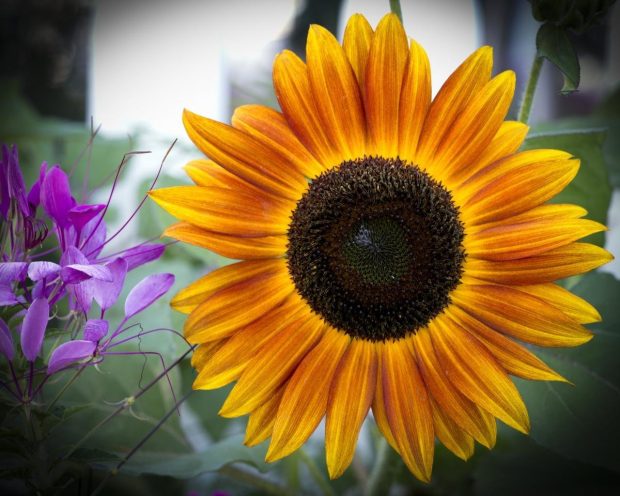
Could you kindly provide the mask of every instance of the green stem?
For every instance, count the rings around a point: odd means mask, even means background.
[[[529,77],[518,114],[518,120],[526,124],[528,122],[533,102],[534,96],[544,59],[540,56],[536,55],[533,61]]]
[[[63,461],[67,459],[80,447],[100,428],[106,424],[117,415],[134,404],[137,399],[145,393],[170,371],[184,359],[189,353],[193,351],[194,346],[192,346],[161,373],[159,374],[144,387],[121,403],[119,407],[113,411],[107,416],[94,426],[69,450],[69,452],[62,457]]]
[[[385,439],[381,437],[378,443],[376,460],[369,477],[368,484],[366,487],[365,496],[380,496],[389,494],[393,476],[394,458],[394,452]]]
[[[328,481],[324,476],[322,472],[311,457],[302,449],[299,449],[299,457],[307,467],[311,475],[315,481],[319,486],[324,496],[337,496],[334,490],[331,486]]]
[[[76,372],[69,381],[67,381],[51,402],[46,409],[47,412],[50,412],[54,406],[64,393],[77,379],[84,370],[86,366],[84,365],[76,371]]]
[[[391,12],[395,14],[401,22],[402,23],[403,22],[401,5],[400,4],[400,0],[391,0],[389,1],[390,5],[390,8]]]
[[[110,477],[117,475],[120,470],[142,447],[159,429],[175,411],[178,411],[179,406],[193,393],[193,389],[192,389],[179,400],[175,404],[147,433],[125,456],[111,471],[109,471],[100,483],[95,489],[91,495],[94,496],[98,494],[102,491]]]

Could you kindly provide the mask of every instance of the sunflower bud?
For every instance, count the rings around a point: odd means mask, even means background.
[[[589,29],[603,18],[615,0],[530,0],[532,7],[532,12],[535,19],[541,22],[549,22],[560,28],[570,29],[578,33],[583,33]]]

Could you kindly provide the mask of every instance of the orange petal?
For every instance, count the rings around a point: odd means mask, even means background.
[[[586,342],[592,338],[591,332],[575,322],[558,309],[531,295],[511,287],[496,285],[460,285],[451,295],[455,304],[465,311],[497,331],[507,334],[521,340],[535,344],[548,347],[577,346]]]
[[[238,379],[250,361],[254,359],[258,351],[283,328],[296,323],[306,318],[309,311],[303,301],[296,295],[292,295],[280,305],[272,309],[240,330],[221,344],[218,349],[212,352],[209,360],[202,363],[200,367],[193,365],[200,371],[194,383],[194,389],[216,389]],[[203,348],[205,343],[198,348]]]
[[[519,286],[518,289],[541,299],[559,309],[565,314],[577,322],[583,324],[598,322],[603,319],[597,310],[591,304],[560,286],[552,283],[543,284],[528,286]]]
[[[241,131],[229,126],[188,111],[184,109],[183,116],[183,122],[188,135],[195,145],[209,157],[233,174],[238,176],[253,185],[281,197],[297,200],[306,188],[307,183],[303,175],[297,170],[293,168],[279,152]]]
[[[454,184],[458,184],[470,177],[475,173],[496,161],[515,153],[521,146],[528,132],[529,128],[527,125],[518,121],[504,121],[491,141],[488,145],[477,157],[473,157],[469,164],[458,169],[452,169],[448,172],[449,176],[449,181]]]
[[[366,69],[365,88],[365,105],[369,134],[369,139],[372,144],[372,153],[385,157],[394,157],[398,156],[399,134],[399,105],[404,73],[408,58],[408,46],[407,37],[397,15],[387,13],[379,23],[372,41]]]
[[[560,192],[576,176],[579,166],[579,160],[568,158],[565,153],[545,150],[533,150],[515,154],[488,167],[473,176],[455,192],[456,202],[462,205],[461,210],[466,224],[476,224],[503,219],[526,211],[540,205]]]
[[[342,160],[355,159],[363,156],[365,152],[365,121],[360,92],[354,72],[342,48],[334,36],[326,29],[318,25],[311,25],[308,34],[306,52],[309,79],[316,104],[323,125],[337,149]]]
[[[413,163],[417,163],[416,159],[418,143],[431,101],[431,72],[428,57],[424,49],[415,41],[411,39],[408,59],[403,78],[399,112],[399,155],[403,160]]]
[[[187,340],[194,344],[223,338],[232,335],[239,329],[253,321],[280,303],[296,290],[289,277],[286,262],[282,259],[271,259],[262,261],[264,265],[263,271],[255,276],[219,290],[194,309],[185,322],[184,331]]]
[[[299,139],[325,167],[335,166],[342,162],[337,148],[331,141],[328,133],[321,122],[315,99],[308,78],[308,71],[306,65],[293,52],[285,50],[275,58],[273,69],[273,80],[275,93],[285,118]]]
[[[381,375],[387,419],[403,460],[411,472],[422,481],[429,482],[432,470],[434,447],[434,435],[432,414],[429,400],[426,389],[413,356],[406,341],[400,341],[381,343],[378,351],[382,354],[381,367]]]
[[[549,221],[553,220],[560,221],[578,219],[588,214],[584,208],[579,206],[570,204],[544,204],[521,213],[498,221],[485,223],[467,227],[467,234],[472,235],[490,229],[499,228],[538,221]]]
[[[462,110],[472,98],[474,98],[490,78],[492,66],[492,47],[485,46],[480,48],[467,58],[451,75],[445,82],[433,101],[429,109],[420,138],[417,161],[425,167],[438,147],[443,141],[445,136]]]
[[[480,443],[489,448],[494,447],[496,436],[496,426],[495,419],[481,410],[477,405],[461,394],[450,381],[443,368],[436,356],[428,329],[420,329],[413,339],[414,347],[422,377],[430,393],[440,409],[456,424]]]
[[[360,14],[355,14],[349,18],[344,34],[343,41],[343,49],[356,76],[360,89],[365,87],[365,80],[366,66],[373,36],[373,32],[372,28],[364,16]]]
[[[307,353],[320,339],[324,332],[324,325],[321,320],[310,314],[305,320],[297,319],[266,342],[256,355],[254,360],[249,364],[232,390],[220,411],[220,415],[227,417],[235,417],[249,413],[265,402],[279,386],[287,380]]]
[[[263,195],[267,195],[267,192],[243,180],[239,177],[231,173],[211,160],[203,159],[198,159],[189,162],[184,167],[187,174],[197,186],[225,188],[235,190],[241,190],[254,193],[259,192]]]
[[[325,444],[327,465],[330,478],[334,479],[342,475],[353,459],[360,429],[369,409],[374,396],[377,378],[377,362],[374,344],[368,341],[354,339],[349,346],[336,372],[329,396],[326,419]]]
[[[603,265],[613,260],[613,256],[605,250],[597,246],[585,243],[573,243],[551,250],[539,255],[522,259],[505,261],[489,261],[470,258],[466,263],[466,272],[473,277],[503,284],[516,285],[528,285],[552,282],[570,276],[587,272]]]
[[[463,244],[468,256],[488,260],[513,260],[537,255],[568,244],[591,234],[606,230],[605,226],[597,222],[583,219],[549,219],[494,227],[478,232],[474,235],[467,236]]]
[[[480,91],[462,110],[446,134],[442,142],[438,145],[432,160],[434,170],[449,171],[458,170],[472,163],[487,148],[503,122],[513,97],[515,85],[515,74],[511,71],[505,71],[489,81]]]
[[[309,152],[292,131],[283,115],[275,110],[261,105],[245,105],[237,108],[232,116],[232,125],[236,128],[241,130],[265,144],[271,149],[275,150],[288,162],[289,166],[306,176],[312,178],[320,174],[325,169]]]
[[[177,186],[148,192],[151,198],[163,208],[177,218],[208,230],[234,235],[254,237],[261,237],[271,235],[287,234],[289,219],[293,205],[283,202],[275,201],[267,196],[244,191],[215,187]]]
[[[525,348],[502,334],[492,329],[480,321],[454,305],[450,311],[450,316],[459,326],[473,334],[491,353],[502,367],[510,374],[530,380],[560,381],[567,382],[564,378],[549,367],[541,360]]]
[[[191,357],[191,366],[195,369],[200,369],[214,356],[215,352],[221,348],[225,344],[227,340],[226,339],[220,340],[202,344],[198,346],[194,351]]]
[[[435,402],[431,400],[433,420],[435,433],[440,442],[458,457],[466,461],[474,454],[474,438],[465,432],[447,416]]]
[[[259,259],[280,257],[285,255],[288,241],[286,236],[248,237],[231,236],[203,229],[186,222],[181,222],[170,226],[164,230],[163,235],[168,236],[183,242],[208,249],[223,256],[234,259]]]
[[[270,445],[265,458],[266,462],[273,462],[291,453],[300,447],[308,438],[316,428],[325,414],[332,380],[350,341],[350,337],[329,327],[320,341],[307,355],[293,373],[287,384],[275,422]]]
[[[382,369],[381,360],[382,362],[381,353],[377,353],[378,366],[376,387],[372,405],[373,416],[376,424],[379,430],[394,450],[398,452],[399,450],[391,430],[387,417],[385,399],[383,392],[383,381],[381,371]]]
[[[435,319],[430,329],[432,341],[440,361],[453,384],[466,396],[478,405],[510,426],[524,433],[528,433],[530,426],[526,408],[517,389],[500,366],[496,362],[488,350],[471,335],[451,320],[446,319],[444,314]]]
[[[251,447],[259,444],[271,436],[277,412],[280,406],[285,387],[280,387],[275,393],[260,406],[249,415],[244,442],[245,445]]]
[[[235,263],[219,268],[202,277],[178,292],[172,300],[171,305],[174,309],[184,313],[189,313],[217,291],[261,274],[265,271],[269,271],[278,266],[279,262],[265,261],[247,261]]]

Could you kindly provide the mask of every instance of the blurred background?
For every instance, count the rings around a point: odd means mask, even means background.
[[[140,150],[152,152],[132,157],[120,181],[111,213],[111,224],[120,225],[140,202],[172,142],[178,140],[165,162],[160,187],[185,181],[181,166],[200,155],[185,135],[181,121],[182,108],[228,123],[235,106],[256,102],[277,107],[271,83],[271,65],[275,54],[287,47],[303,56],[308,24],[319,22],[341,38],[347,18],[356,11],[364,14],[373,26],[389,9],[389,0],[185,0],[178,2],[158,0],[3,0],[0,4],[0,141],[17,144],[29,185],[44,160],[75,171],[73,180],[91,188],[102,185],[101,196],[106,199],[111,178],[126,152]],[[495,74],[509,68],[517,72],[517,93],[510,117],[514,118],[536,49],[535,40],[539,24],[533,19],[528,1],[466,0],[401,0],[406,31],[426,48],[431,62],[434,93],[453,70],[476,48],[486,43],[494,46]],[[550,121],[569,127],[600,127],[604,115],[610,131],[600,158],[603,177],[614,187],[608,217],[607,249],[620,254],[620,195],[618,121],[620,66],[620,9],[616,6],[602,23],[574,39],[582,70],[579,92],[561,96],[562,76],[550,62],[544,64],[530,121],[532,133],[543,132]],[[585,474],[581,480],[598,479],[598,495],[617,488],[618,473],[590,464],[589,460],[568,461],[519,436],[517,456],[499,445],[497,457],[472,462],[476,468],[470,475],[454,457],[437,462],[441,492],[427,493],[404,475],[404,487],[414,483],[416,494],[496,494],[499,487],[504,494],[555,494],[556,483],[569,472]],[[219,419],[215,416],[226,390],[192,399],[166,435],[183,433],[196,453],[226,437],[243,433],[243,422]],[[186,485],[168,477],[121,478],[109,492],[140,494],[176,494],[180,489],[206,495],[224,486],[232,494],[256,494],[220,472],[191,479]],[[174,245],[163,260],[167,271],[176,272],[178,289],[206,271],[229,261],[190,246]],[[173,219],[148,202],[137,221],[131,223],[111,248],[122,245],[128,240],[156,238]],[[164,306],[151,312],[153,324],[182,329],[182,319]],[[167,360],[178,356],[180,348],[172,339],[153,344]],[[505,467],[522,467],[540,484],[535,489]],[[557,494],[582,494],[583,487],[569,477]],[[178,373],[179,388],[188,388],[193,374],[188,366]],[[361,437],[361,462],[369,458],[370,434]],[[603,269],[620,276],[618,259]],[[484,482],[471,493],[475,470]],[[131,379],[128,384],[112,386],[131,390],[137,380]],[[320,442],[309,451],[320,454]],[[92,148],[86,145],[96,133]],[[600,192],[592,189],[593,202]],[[158,442],[166,447],[166,437]]]
[[[150,150],[151,155],[134,157],[122,185],[124,195],[150,175],[174,138],[179,140],[164,169],[167,175],[182,177],[181,166],[197,154],[184,132],[180,119],[183,107],[226,123],[237,105],[253,102],[276,106],[271,83],[271,65],[275,54],[287,47],[303,56],[307,25],[319,22],[341,37],[347,17],[359,11],[374,25],[389,8],[388,0],[227,0],[185,0],[177,3],[164,0],[4,0],[0,6],[0,108],[4,117],[0,123],[0,138],[19,145],[23,162],[34,171],[44,159],[67,166],[75,160],[93,128],[101,127],[91,156],[95,169],[91,181],[102,180],[119,164],[123,153],[132,150]],[[431,61],[434,92],[466,56],[484,43],[494,46],[495,73],[510,68],[517,72],[517,90],[512,112],[513,118],[529,73],[539,23],[533,19],[528,1],[458,0],[403,0],[402,7],[406,31],[426,48]],[[550,63],[544,64],[530,122],[533,126],[560,118],[588,115],[601,104],[620,79],[620,9],[615,8],[603,23],[574,39],[582,68],[580,90],[568,97],[558,94],[562,84],[561,74]],[[618,198],[615,194],[610,222],[612,227],[618,226]],[[620,243],[612,234],[611,249],[617,253]],[[606,267],[620,275],[620,261]]]

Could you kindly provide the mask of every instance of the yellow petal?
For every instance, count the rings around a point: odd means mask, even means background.
[[[603,319],[597,310],[591,304],[560,286],[552,283],[541,284],[528,286],[519,286],[518,289],[541,299],[557,308],[577,322],[583,324],[598,322]]]
[[[503,219],[526,211],[540,205],[562,191],[566,185],[570,183],[577,173],[580,160],[568,158],[559,158],[565,153],[542,150],[532,150],[515,154],[488,167],[473,176],[455,192],[456,201],[460,204],[464,219],[467,224],[476,224]],[[555,153],[545,160],[546,153]]]
[[[183,242],[208,249],[223,256],[234,259],[259,259],[280,257],[285,256],[288,240],[285,235],[261,237],[246,237],[232,236],[203,229],[186,222],[182,222],[171,225],[163,231],[163,235],[168,236]]]
[[[385,157],[394,157],[398,156],[399,134],[399,105],[404,73],[408,58],[408,46],[407,37],[401,24],[396,15],[388,13],[379,23],[372,41],[366,70],[365,87],[365,107],[372,153]]]
[[[494,446],[496,437],[496,424],[494,418],[483,411],[474,403],[460,393],[450,381],[439,361],[434,350],[428,329],[422,329],[417,332],[413,340],[414,347],[422,377],[433,399],[442,410],[453,422],[479,442],[490,449]]]
[[[488,145],[478,156],[471,159],[470,163],[463,167],[446,171],[449,175],[449,180],[451,184],[459,184],[480,170],[486,167],[494,162],[514,153],[520,148],[528,132],[529,128],[527,125],[518,121],[504,121],[491,141]]]
[[[433,101],[429,109],[420,138],[417,161],[425,167],[438,147],[443,141],[445,136],[464,107],[480,90],[490,79],[492,64],[492,47],[485,46],[480,48],[467,58],[452,74],[445,82]]]
[[[472,226],[468,226],[466,231],[469,236],[489,229],[500,228],[517,224],[523,224],[538,221],[549,221],[553,220],[560,221],[578,219],[587,215],[587,211],[583,208],[579,206],[570,204],[544,204],[521,213],[498,221],[493,221]]]
[[[528,285],[552,282],[570,276],[587,272],[603,265],[613,260],[613,256],[605,250],[597,246],[585,243],[573,243],[551,250],[539,255],[522,259],[505,261],[488,261],[471,258],[466,261],[466,272],[474,277],[503,284],[516,285]]]
[[[286,202],[274,201],[265,195],[257,195],[250,192],[215,187],[177,186],[148,192],[152,199],[167,211],[179,219],[209,230],[231,235],[258,237],[285,234],[287,233],[290,214],[294,206]]]
[[[210,160],[204,159],[198,159],[188,162],[184,167],[185,171],[192,180],[197,186],[224,188],[234,190],[242,190],[256,194],[258,192],[263,195],[269,195],[266,191],[259,188],[249,183]]]
[[[399,452],[410,471],[419,479],[426,482],[430,480],[433,462],[434,444],[434,435],[432,414],[428,395],[413,356],[405,340],[380,344],[379,351],[382,355],[381,364],[381,371],[382,383],[387,418]]]
[[[466,236],[464,247],[467,253],[471,257],[488,260],[510,260],[534,256],[568,244],[591,234],[606,230],[605,226],[597,222],[583,219],[549,219],[495,227],[478,232],[474,235]]]
[[[285,50],[275,58],[273,69],[273,80],[275,93],[285,118],[299,139],[321,163],[324,167],[331,167],[343,162],[337,148],[330,139],[328,132],[322,124],[308,77],[308,71],[306,65],[293,52]]]
[[[464,330],[453,321],[445,318],[446,313],[435,318],[431,327],[431,337],[438,356],[453,384],[466,396],[478,405],[510,426],[524,433],[528,433],[530,426],[527,411],[519,393],[513,383],[487,350],[474,337]]]
[[[266,271],[270,271],[280,263],[278,262],[257,260],[234,263],[217,269],[198,279],[185,288],[179,291],[171,301],[171,306],[178,311],[185,313],[189,313],[213,294],[221,289],[231,286],[239,282],[250,279]]]
[[[558,309],[546,303],[542,300],[512,287],[496,285],[480,285],[460,285],[451,295],[453,302],[462,309],[497,331],[507,334],[521,340],[542,346],[552,347],[577,346],[589,341],[592,337],[591,332],[575,322]]]
[[[298,139],[289,126],[284,116],[275,110],[261,105],[243,105],[236,109],[232,118],[232,124],[235,128],[240,129],[279,153],[291,167],[307,177],[313,178],[321,173],[325,169]]]
[[[306,51],[308,74],[313,93],[322,123],[343,160],[360,158],[365,154],[365,121],[360,92],[354,72],[342,48],[334,36],[326,29],[318,25],[311,25],[308,35]]]
[[[343,41],[343,49],[356,76],[360,89],[365,87],[365,79],[366,67],[373,35],[373,29],[363,15],[359,14],[355,14],[349,18],[344,34]]]
[[[400,97],[399,120],[399,156],[406,161],[417,164],[417,149],[420,136],[431,101],[431,72],[428,57],[424,49],[415,41],[411,39],[408,59],[403,78],[402,89]]]
[[[271,462],[280,459],[298,449],[308,438],[316,428],[325,414],[327,406],[329,393],[333,378],[343,355],[349,345],[350,337],[345,334],[329,328],[321,340],[308,354],[293,373],[287,384],[276,419],[273,429],[271,442],[265,460]]]
[[[367,341],[354,339],[349,346],[336,372],[329,396],[326,418],[325,444],[327,465],[330,478],[334,479],[342,475],[353,459],[360,429],[372,402],[375,392],[377,377],[377,362],[374,344]]]
[[[492,329],[477,319],[457,307],[453,306],[450,311],[450,318],[457,322],[459,326],[473,334],[491,353],[502,367],[510,374],[530,380],[539,380],[568,382],[560,375],[554,371],[541,360],[525,348],[502,334]]]
[[[213,356],[217,350],[218,350],[225,344],[227,340],[226,339],[222,340],[214,341],[199,345],[194,351],[191,357],[191,366],[196,369],[201,369]]]
[[[465,432],[447,416],[435,402],[431,400],[433,418],[435,434],[439,440],[443,444],[458,457],[466,461],[474,454],[474,438]]]
[[[275,393],[260,406],[249,415],[244,442],[245,445],[251,447],[261,443],[271,435],[277,412],[279,408],[284,391],[284,387],[280,387]]]
[[[254,359],[259,350],[282,329],[306,318],[308,314],[307,306],[297,295],[292,295],[280,305],[272,309],[240,330],[225,341],[215,341],[221,345],[215,351],[211,352],[209,360],[192,364],[199,372],[194,384],[194,389],[216,389],[238,379],[250,361]],[[202,344],[198,350],[206,346]]]
[[[183,120],[187,134],[197,147],[210,158],[232,173],[257,187],[282,197],[297,200],[308,185],[302,174],[290,166],[285,157],[276,150],[268,146],[245,133],[225,124],[217,122],[184,109]]]
[[[377,353],[378,367],[376,387],[372,405],[373,416],[376,424],[379,430],[390,445],[395,451],[400,452],[391,430],[387,417],[385,401],[383,390],[383,381],[381,372],[382,368],[382,360],[381,353]]]
[[[320,339],[324,332],[324,325],[320,319],[309,316],[305,320],[297,319],[269,339],[263,346],[245,370],[226,400],[220,411],[220,415],[227,417],[235,417],[249,413],[265,402],[276,389],[289,378],[305,355]]]
[[[264,267],[262,272],[251,278],[219,290],[194,309],[185,322],[184,331],[187,340],[193,344],[205,342],[228,337],[279,304],[296,290],[289,277],[286,262],[282,259],[270,259],[262,261]]]
[[[463,109],[450,128],[446,133],[444,140],[439,144],[433,157],[433,170],[449,171],[461,169],[474,161],[487,148],[503,122],[513,97],[515,85],[515,74],[511,71],[505,71],[489,81],[480,91]]]

